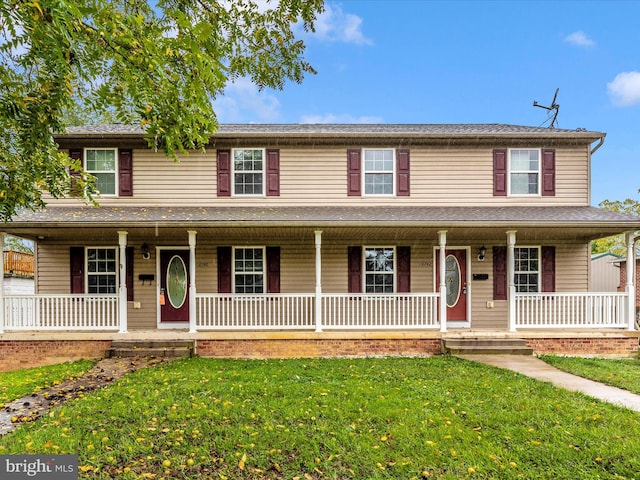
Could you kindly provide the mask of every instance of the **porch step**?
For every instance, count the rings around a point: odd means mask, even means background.
[[[498,354],[521,355],[533,355],[533,349],[527,347],[525,340],[521,339],[485,338],[444,338],[442,341],[443,352],[454,355],[459,354]]]
[[[183,358],[192,357],[194,353],[194,342],[181,340],[151,340],[147,341],[125,340],[111,341],[111,348],[107,350],[106,357],[153,357],[164,358]]]

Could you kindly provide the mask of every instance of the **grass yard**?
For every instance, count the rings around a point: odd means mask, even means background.
[[[0,453],[79,453],[81,478],[254,479],[409,479],[414,478],[577,479],[640,478],[640,415],[503,370],[443,356],[428,358],[237,361],[193,358],[135,372],[106,388],[76,400],[39,421],[0,438]]]
[[[627,359],[623,360],[609,359],[568,357],[550,356],[544,356],[540,358],[550,364],[564,371],[636,393],[640,395],[640,360],[636,359]]]
[[[67,379],[77,377],[95,365],[96,361],[88,360],[75,361],[77,362],[66,363],[43,367],[25,369],[6,372],[0,372],[0,407],[6,403],[30,394],[36,391],[53,385]]]

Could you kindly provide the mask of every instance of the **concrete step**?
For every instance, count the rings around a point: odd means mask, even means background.
[[[533,349],[527,347],[525,339],[506,339],[498,338],[494,339],[486,338],[454,338],[446,339],[442,339],[443,352],[454,355],[459,354],[488,354],[521,355],[533,355]]]
[[[135,341],[119,340],[117,341],[112,341],[111,348],[107,350],[106,354],[108,358],[117,357],[146,357],[169,358],[185,358],[192,357],[194,353],[194,341],[173,341],[169,340],[147,341]]]

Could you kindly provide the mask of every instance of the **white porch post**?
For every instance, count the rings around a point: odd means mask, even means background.
[[[0,231],[0,253],[2,257],[2,261],[0,263],[0,334],[4,333],[5,323],[4,297],[4,245],[5,233]]]
[[[322,332],[322,286],[321,279],[322,275],[321,264],[321,242],[322,230],[314,230],[315,238],[315,318],[316,332]]]
[[[625,239],[627,247],[626,278],[627,305],[628,325],[628,331],[635,331],[635,262],[635,237],[634,232],[630,231],[625,233]]]
[[[188,231],[189,239],[189,269],[190,273],[189,294],[189,333],[196,333],[196,261],[195,252],[197,231]]]
[[[439,257],[439,267],[440,277],[439,281],[440,297],[439,320],[440,318],[440,332],[447,332],[447,317],[446,282],[445,278],[446,268],[446,257],[445,253],[446,245],[446,238],[447,230],[442,230],[438,231],[440,252]]]
[[[119,276],[120,280],[119,285],[119,299],[118,303],[119,313],[119,333],[127,333],[127,298],[126,275],[126,266],[127,262],[126,255],[127,237],[128,233],[125,231],[118,231],[119,239]]]
[[[509,331],[514,332],[516,331],[516,306],[515,297],[516,293],[515,280],[515,256],[516,230],[506,231],[507,237],[507,264],[508,298],[508,313]]]

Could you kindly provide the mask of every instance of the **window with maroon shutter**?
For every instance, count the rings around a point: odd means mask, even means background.
[[[347,174],[348,196],[361,196],[361,149],[347,149]]]
[[[228,246],[221,246],[217,248],[218,274],[218,293],[232,293],[232,247]]]
[[[279,157],[279,149],[266,149],[267,163],[267,196],[280,196],[280,180]]]
[[[85,288],[84,281],[85,277],[84,273],[85,263],[85,251],[84,247],[74,247],[70,247],[70,293],[75,294],[85,294]]]
[[[555,168],[555,149],[542,149],[542,196],[555,196],[555,185],[556,181]]]
[[[82,191],[81,191],[77,181],[80,177],[81,173],[77,171],[70,170],[71,179],[70,192],[71,196],[76,197],[82,196]],[[69,149],[69,157],[74,160],[79,160],[81,167],[83,164],[83,153],[82,149]]]
[[[267,293],[280,293],[280,247],[266,247],[267,273]]]
[[[493,149],[493,196],[507,196],[507,149]]]
[[[493,300],[507,300],[507,246],[493,246]]]
[[[411,267],[411,263],[410,246],[399,246],[396,248],[397,262],[397,292],[402,293],[407,293],[411,291],[411,277],[410,273]]]
[[[118,169],[119,181],[119,196],[133,196],[133,176],[132,153],[132,149],[120,149],[118,153],[119,171]]]
[[[362,293],[362,247],[358,246],[350,246],[348,249],[348,293]]]
[[[541,246],[542,268],[542,292],[555,292],[555,260],[556,254],[554,246]]]
[[[231,150],[217,150],[217,196],[231,196]]]
[[[397,149],[396,152],[397,185],[397,196],[410,196],[410,151],[407,149]]]

